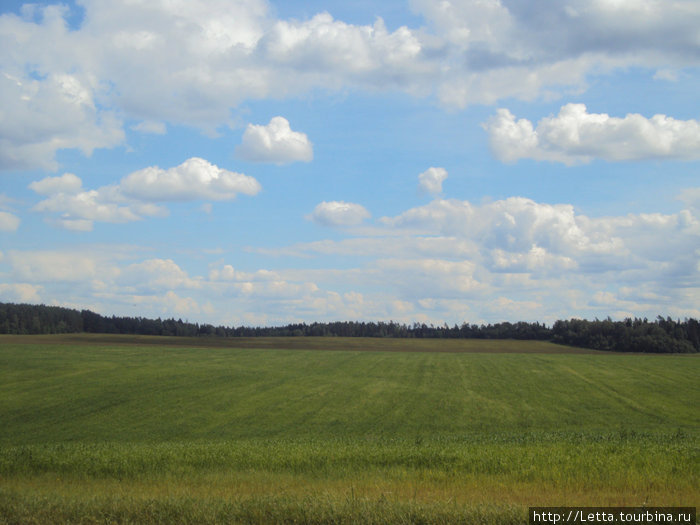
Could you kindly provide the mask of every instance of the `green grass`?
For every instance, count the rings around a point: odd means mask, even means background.
[[[697,378],[700,361],[694,356],[624,355],[583,351],[538,342],[333,339],[316,338],[219,340],[86,336],[0,337],[0,523],[522,523],[529,505],[697,505],[698,497],[700,394]]]

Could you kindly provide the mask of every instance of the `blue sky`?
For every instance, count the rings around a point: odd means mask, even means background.
[[[237,0],[123,1],[80,0],[76,2],[2,2],[0,18],[0,300],[88,308],[105,314],[171,317],[229,325],[269,325],[300,321],[361,320],[449,323],[638,316],[700,317],[700,4],[690,0],[567,0],[559,2],[500,0],[349,2]]]

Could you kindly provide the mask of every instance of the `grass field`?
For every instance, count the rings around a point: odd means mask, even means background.
[[[70,336],[0,336],[0,523],[526,523],[528,505],[697,505],[699,497],[700,356],[619,355],[568,348],[540,342],[293,338],[223,340],[74,335]]]

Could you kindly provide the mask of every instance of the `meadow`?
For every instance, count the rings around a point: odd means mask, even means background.
[[[527,523],[527,507],[539,505],[698,505],[700,413],[699,356],[689,355],[625,355],[590,351],[532,341],[305,338],[201,339],[95,335],[0,336],[0,523]]]

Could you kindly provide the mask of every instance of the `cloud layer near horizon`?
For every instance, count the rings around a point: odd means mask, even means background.
[[[13,300],[40,299],[63,282],[75,287],[74,300],[98,309],[105,300],[114,308],[137,304],[143,313],[173,312],[182,316],[212,315],[223,301],[230,307],[219,322],[278,323],[311,317],[315,319],[391,318],[408,322],[415,320],[460,322],[507,314],[513,318],[552,321],[573,308],[596,315],[606,311],[619,317],[647,311],[651,316],[660,305],[673,316],[700,316],[695,299],[699,290],[700,220],[697,210],[684,209],[672,214],[641,214],[593,219],[577,213],[572,206],[538,203],[526,198],[512,198],[479,205],[455,199],[437,199],[392,217],[384,217],[345,239],[298,243],[266,252],[270,255],[324,259],[342,256],[349,264],[343,269],[292,269],[294,265],[243,272],[224,260],[214,263],[206,275],[192,275],[173,259],[147,258],[132,248],[27,251],[10,249],[0,261],[16,282],[3,288],[3,294]],[[341,202],[321,204],[311,217],[328,226],[354,227],[367,218],[361,206]],[[346,219],[355,212],[360,218]]]

